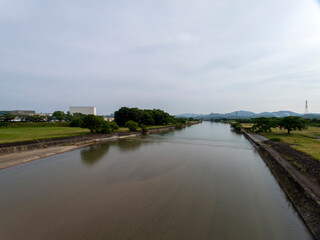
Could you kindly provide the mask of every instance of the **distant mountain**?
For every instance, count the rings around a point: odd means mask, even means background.
[[[201,114],[187,113],[183,113],[185,114],[182,114],[174,115],[179,118],[190,118],[190,117],[194,118],[198,118],[205,115],[206,114]]]
[[[248,111],[240,110],[241,111],[236,111],[229,113],[222,114],[220,113],[211,113],[206,115],[204,114],[200,114],[188,113],[176,115],[176,117],[187,118],[191,117],[204,120],[207,119],[220,119],[224,118],[229,119],[245,119],[261,117],[274,117],[279,118],[289,116],[299,116],[309,118],[320,118],[320,114],[316,113],[311,113],[306,116],[303,114],[296,113],[291,111],[286,111],[268,112],[256,113]]]

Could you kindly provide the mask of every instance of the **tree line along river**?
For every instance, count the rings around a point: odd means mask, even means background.
[[[0,238],[8,240],[67,239],[140,239],[177,239],[268,240],[299,240],[312,239],[311,235],[280,187],[259,155],[247,140],[242,135],[232,132],[228,124],[205,122],[182,130],[178,130],[162,134],[131,138],[95,145],[5,169],[0,171]]]

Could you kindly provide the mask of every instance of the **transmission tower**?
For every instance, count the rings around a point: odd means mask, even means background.
[[[305,110],[304,115],[307,116],[308,114],[308,102],[306,99],[305,106]]]

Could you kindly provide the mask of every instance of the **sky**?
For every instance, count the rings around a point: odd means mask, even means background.
[[[98,114],[109,114],[123,106],[145,108],[160,108],[172,114],[189,113],[221,113],[243,110],[257,112],[287,110],[303,113],[305,108],[305,100],[309,102],[309,112],[320,112],[320,0],[314,0],[172,0],[102,0],[98,1],[70,0],[45,1],[41,0],[0,0],[0,110],[28,109],[46,113],[58,110],[68,111],[69,106],[96,106]]]

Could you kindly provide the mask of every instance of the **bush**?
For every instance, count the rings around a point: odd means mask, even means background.
[[[130,131],[137,131],[138,127],[138,123],[131,120],[130,120],[126,122],[125,125],[128,129],[129,128]]]
[[[237,123],[232,123],[231,126],[235,131],[240,132],[241,130],[241,126],[239,122],[235,122]]]
[[[109,123],[105,121],[98,130],[97,132],[102,133],[108,134],[112,132],[112,130]]]
[[[272,141],[279,142],[283,141],[280,139],[282,138],[277,137],[272,137],[268,140]]]
[[[110,123],[109,124],[109,125],[112,131],[118,130],[119,128],[120,127],[116,124],[118,123],[112,122]]]
[[[175,128],[178,129],[182,129],[183,128],[183,124],[179,122],[175,124]]]
[[[147,125],[141,124],[140,127],[143,133],[147,133],[148,132],[148,128],[145,126]]]

